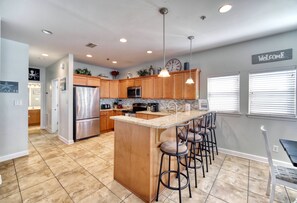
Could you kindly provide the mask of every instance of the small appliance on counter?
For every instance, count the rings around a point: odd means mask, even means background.
[[[153,112],[159,112],[159,103],[148,103],[149,108],[150,106],[150,111]]]
[[[147,109],[147,104],[145,103],[133,103],[132,105],[133,109],[131,110],[124,110],[122,111],[125,116],[134,117],[136,116],[136,112],[141,111],[146,111]]]
[[[109,104],[101,104],[101,109],[111,109],[111,105]]]

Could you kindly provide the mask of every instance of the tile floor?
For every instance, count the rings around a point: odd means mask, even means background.
[[[0,163],[0,174],[2,174],[3,183],[0,187],[0,203],[19,202],[101,202],[112,203],[114,202],[133,203],[143,202],[113,179],[113,144],[114,136],[113,132],[103,134],[97,137],[78,142],[72,145],[66,145],[59,140],[55,134],[49,134],[45,131],[34,128],[30,128],[29,133],[29,147],[30,155],[28,156]],[[188,190],[183,190],[182,193],[183,202],[208,203],[247,203],[268,202],[268,198],[265,195],[266,185],[268,177],[268,166],[265,164],[220,153],[215,159],[204,179],[199,171],[198,177],[198,188],[194,188],[194,175],[192,170],[191,172],[192,199],[188,198]],[[275,202],[294,202],[297,196],[297,191],[282,187],[277,187]],[[160,195],[159,202],[173,203],[178,201],[178,192],[174,192],[166,190]]]

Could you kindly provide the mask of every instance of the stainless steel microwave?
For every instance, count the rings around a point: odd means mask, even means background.
[[[128,87],[127,90],[127,94],[128,98],[141,98],[142,93],[141,92],[141,87],[139,86],[136,86],[132,87]]]

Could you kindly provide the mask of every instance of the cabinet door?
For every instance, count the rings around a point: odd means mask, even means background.
[[[127,87],[131,87],[135,86],[135,84],[134,79],[127,79]]]
[[[100,86],[100,79],[96,77],[87,77],[87,86],[91,86],[98,87]]]
[[[116,111],[116,115],[118,116],[123,115],[123,112],[121,111]]]
[[[107,130],[112,130],[114,127],[114,120],[110,119],[111,116],[112,118],[113,114],[114,116],[113,111],[108,111],[107,114]]]
[[[120,80],[119,83],[119,92],[118,90],[119,96],[118,94],[119,98],[127,98],[127,80]]]
[[[184,87],[184,77],[183,73],[177,73],[179,74],[175,74],[173,75],[174,81],[174,99],[183,99]]]
[[[134,80],[134,85],[136,86],[140,86],[141,88],[142,84],[142,79],[138,78]]]
[[[149,78],[142,79],[142,98],[153,98],[154,94],[154,83],[153,78],[149,77]]]
[[[147,114],[137,113],[136,114],[136,118],[147,119],[148,119]]]
[[[163,97],[163,78],[161,77],[155,77],[153,78],[154,82],[154,94],[153,98],[158,99],[162,99]]]
[[[192,70],[191,75],[192,78],[194,82],[194,84],[184,84],[184,99],[194,100],[199,98],[199,72],[196,70]],[[184,72],[184,81],[186,81],[190,76],[190,72],[186,72],[185,74]]]
[[[74,75],[73,78],[73,84],[76,85],[80,85],[84,86],[87,85],[87,77],[82,75]]]
[[[108,130],[107,129],[107,112],[100,112],[100,132]]]
[[[112,98],[118,98],[119,96],[118,91],[119,93],[119,81],[117,80],[111,80],[109,86],[109,97]]]
[[[108,80],[101,80],[101,84],[100,91],[101,89],[100,96],[102,98],[108,98],[111,96],[109,95],[110,89],[109,91],[110,87],[110,81]]]
[[[163,79],[163,98],[166,99],[173,99],[174,97],[174,77],[170,76],[172,77],[164,78]]]

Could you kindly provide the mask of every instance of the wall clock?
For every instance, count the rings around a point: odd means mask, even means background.
[[[172,59],[171,59],[167,62],[165,66],[168,70],[169,72],[174,71],[180,71],[182,69],[182,65],[180,61],[178,59],[174,58]]]

